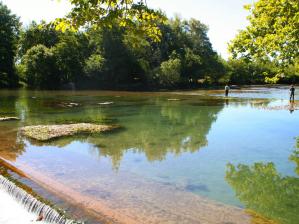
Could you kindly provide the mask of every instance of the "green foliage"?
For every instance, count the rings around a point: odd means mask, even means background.
[[[55,58],[55,65],[60,75],[60,80],[63,85],[70,82],[78,82],[82,78],[84,78],[83,68],[84,66],[84,60],[87,55],[85,55],[83,47],[80,42],[78,36],[72,33],[67,34],[62,36],[57,44],[52,47],[51,50]],[[87,46],[88,42],[84,45]]]
[[[138,35],[144,35],[155,41],[160,41],[161,33],[157,25],[165,21],[165,16],[160,12],[158,12],[147,7],[146,2],[142,0],[135,1],[131,0],[116,0],[112,1],[106,0],[69,0],[73,7],[71,12],[63,19],[57,19],[54,24],[55,24],[57,29],[64,31],[68,29],[78,29],[83,26],[90,25],[100,28],[106,27],[107,28],[111,28],[116,25],[130,30]]]
[[[43,45],[36,45],[27,51],[23,58],[25,69],[25,78],[30,88],[31,87],[46,89],[54,89],[60,85],[60,81],[58,73],[56,69],[55,60],[53,53],[50,49]]]
[[[67,84],[78,82],[84,78],[84,73],[83,71],[85,58],[90,55],[89,43],[86,35],[80,32],[72,33],[74,32],[68,32],[62,33],[57,31],[47,24],[43,22],[40,24],[32,23],[27,30],[23,30],[19,44],[19,55],[21,63],[17,65],[19,74],[24,80],[28,82],[28,86],[31,88],[54,89],[58,89]],[[32,54],[37,52],[35,47],[41,45],[48,49],[44,52],[46,57],[40,60]],[[29,63],[31,60],[35,61],[33,65]],[[33,72],[34,69],[35,75],[28,73]],[[41,76],[48,76],[46,78]],[[33,53],[31,50],[34,49]]]
[[[99,76],[103,70],[103,66],[105,62],[105,60],[102,55],[98,54],[93,54],[85,61],[84,72],[90,76],[93,77]]]
[[[278,3],[280,11],[289,6],[289,14],[284,15],[293,23],[297,24],[291,18],[297,5],[291,1],[282,6],[282,0],[278,1],[262,0],[249,7],[252,13],[250,20],[252,24],[231,43],[230,48],[233,54],[237,59],[232,59],[226,62],[214,51],[207,35],[208,29],[206,25],[195,19],[185,20],[178,17],[167,20],[163,14],[149,9],[143,1],[114,1],[70,0],[74,7],[71,12],[66,18],[57,20],[54,24],[38,23],[32,22],[27,28],[23,28],[19,35],[19,21],[2,3],[0,9],[2,18],[0,22],[2,32],[0,36],[1,45],[0,54],[3,60],[0,60],[0,87],[12,87],[17,86],[19,82],[31,88],[54,89],[73,87],[80,88],[121,89],[137,89],[141,90],[163,88],[194,88],[204,84],[223,84],[229,82],[235,84],[293,83],[299,81],[299,58],[291,52],[287,61],[286,53],[282,53],[275,47],[278,56],[269,54],[270,48],[262,41],[262,37],[252,40],[245,38],[243,34],[253,37],[249,32],[257,29],[256,34],[262,31],[268,38],[275,36],[266,34],[269,20],[262,18],[267,15],[264,8],[270,7],[269,12],[276,12],[273,6]],[[293,51],[298,50],[297,42],[292,40],[282,49],[289,50],[289,44],[294,47]],[[289,36],[298,35],[298,29],[294,28]],[[267,27],[258,28],[262,24],[259,19],[264,20]],[[273,41],[268,42],[274,46],[277,42]],[[16,49],[18,49],[17,56],[15,60]],[[278,22],[276,17],[272,20]],[[263,49],[257,49],[263,45]],[[277,66],[277,63],[285,66]],[[38,46],[42,44],[45,48]]]
[[[286,68],[284,70],[284,80],[285,80],[290,83],[297,83],[299,80],[299,56],[294,62],[294,63],[290,65]]]
[[[20,25],[19,18],[12,14],[10,10],[0,1],[0,87],[14,87],[18,86],[18,77],[15,71],[14,60],[16,53],[17,44],[18,36]]]
[[[299,0],[260,0],[251,5],[245,7],[250,13],[248,19],[250,24],[246,29],[241,31],[231,43],[229,48],[232,53],[233,57],[242,57],[250,59],[268,60],[273,59],[279,64],[283,66],[287,66],[299,57]]]
[[[115,22],[112,28],[92,26],[81,32],[72,32],[70,31],[62,32],[54,30],[50,25],[44,23],[38,24],[32,23],[28,28],[22,32],[21,39],[19,43],[20,52],[19,53],[21,64],[17,66],[22,75],[28,66],[24,62],[26,52],[38,44],[42,44],[48,48],[53,55],[54,65],[44,67],[50,69],[49,73],[55,71],[58,75],[52,76],[59,80],[55,88],[61,88],[70,83],[74,83],[77,87],[82,88],[129,89],[162,88],[183,88],[197,85],[196,80],[201,79],[211,83],[216,83],[221,76],[225,73],[224,67],[221,60],[213,50],[207,35],[208,28],[198,20],[192,19],[187,21],[177,17],[167,23],[160,23],[158,28],[162,31],[161,42],[156,42],[146,36],[138,35],[129,29],[126,29]],[[54,88],[37,86],[32,83],[28,85],[32,88]],[[191,78],[194,83],[189,83]]]
[[[169,59],[169,60],[162,62],[158,73],[158,78],[160,82],[160,84],[167,87],[170,86],[175,86],[179,83],[180,79],[181,67],[181,63],[180,59]]]
[[[264,164],[262,163],[255,163],[252,167],[245,165],[239,165],[236,167],[230,164],[226,174],[226,179],[236,192],[238,198],[245,204],[246,208],[253,210],[265,217],[272,219],[278,222],[278,223],[291,224],[297,223],[299,216],[298,207],[299,209],[299,178],[290,176],[282,177],[277,171],[273,163]]]
[[[187,20],[183,20],[178,17],[173,18],[175,19],[169,20],[169,24],[165,25],[161,28],[163,36],[158,53],[159,53],[162,61],[168,60],[169,56],[175,52],[180,59],[182,64],[181,75],[181,85],[185,85],[188,79],[192,77],[192,80],[203,79],[207,79],[212,80],[212,82],[216,81],[224,72],[224,68],[217,55],[214,51],[207,35],[208,30],[207,26],[203,24],[199,21],[194,19]]]
[[[275,77],[270,78],[266,76],[265,79],[265,83],[271,84],[275,84],[278,83],[279,79],[279,77],[277,76],[273,76]]]
[[[221,62],[225,65],[226,71],[225,75],[227,82],[234,84],[267,84],[288,83],[294,83],[299,80],[299,68],[296,63],[285,68],[277,67],[274,62],[268,61],[248,61],[242,58],[238,59],[231,59],[226,62]]]
[[[278,71],[276,67],[270,62],[267,63],[263,62],[249,62],[243,59],[232,59],[228,61],[227,67],[228,73],[230,77],[230,82],[234,84],[257,84],[270,83],[270,80],[272,81],[271,83],[276,83],[278,80],[277,75]]]
[[[26,54],[27,50],[39,44],[41,44],[47,47],[47,48],[51,48],[52,47],[59,42],[59,37],[61,33],[57,31],[52,27],[47,24],[43,21],[39,24],[35,23],[37,22],[32,22],[26,29],[22,29],[20,35],[18,55],[19,59],[20,58]]]

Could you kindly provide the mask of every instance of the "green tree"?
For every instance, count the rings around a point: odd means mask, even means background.
[[[276,62],[281,65],[286,66],[294,61],[299,55],[299,0],[259,0],[253,4],[244,7],[251,13],[248,18],[250,25],[245,29],[241,31],[231,43],[229,49],[234,57],[243,57],[249,59],[275,59]]]
[[[103,29],[102,34],[102,45],[100,51],[105,59],[104,69],[105,73],[104,81],[100,87],[110,88],[127,89],[130,87],[134,86],[136,78],[139,79],[138,75],[139,75],[140,68],[138,63],[136,59],[124,42],[124,28],[115,26],[111,29]]]
[[[19,55],[21,63],[18,67],[18,71],[25,76],[24,80],[30,81],[27,67],[30,65],[24,62],[25,58],[28,62],[28,51],[40,44],[46,47],[51,56],[50,66],[45,66],[43,72],[47,69],[47,74],[54,72],[52,81],[59,80],[54,88],[60,88],[70,83],[75,83],[77,88],[126,89],[168,88],[185,88],[191,76],[193,80],[204,79],[211,83],[216,83],[220,76],[224,74],[224,67],[218,56],[213,50],[207,34],[208,28],[196,19],[184,20],[177,17],[167,23],[161,22],[156,24],[162,35],[159,43],[145,35],[141,35],[121,25],[116,21],[111,22],[112,27],[91,25],[80,31],[73,32],[69,30],[65,32],[56,31],[52,26],[43,22],[39,24],[33,23],[22,33],[19,48]],[[29,83],[30,88],[44,88],[37,82]],[[35,80],[45,78],[38,75]],[[32,57],[32,51],[29,56]]]
[[[195,19],[186,20],[182,20],[178,17],[174,17],[176,18],[170,21],[170,25],[173,33],[172,42],[173,42],[172,49],[176,51],[177,54],[179,54],[182,61],[182,81],[187,81],[190,77],[194,80],[200,79],[204,79],[212,83],[216,82],[219,78],[224,72],[224,68],[217,55],[215,51],[213,50],[212,45],[207,35],[208,29],[206,25]]]
[[[284,69],[284,74],[283,74],[284,76],[282,80],[289,83],[294,83],[299,82],[299,57],[297,58],[296,59],[293,64],[289,65],[288,67]]]
[[[39,44],[41,44],[47,47],[47,48],[51,48],[52,47],[59,42],[59,36],[62,34],[58,31],[57,31],[52,27],[43,21],[39,24],[33,21],[29,26],[21,31],[20,36],[19,44],[18,55],[20,58],[24,55],[26,54],[27,50]]]
[[[20,26],[19,18],[12,14],[10,10],[0,1],[0,87],[14,87],[18,86],[18,77],[15,71],[14,60],[16,54],[16,50],[19,30]]]
[[[102,55],[98,54],[92,54],[89,58],[85,60],[84,71],[86,75],[92,78],[100,79],[100,77],[103,71],[103,67],[105,62],[105,60]]]
[[[85,58],[90,56],[90,52],[88,44],[88,40],[84,36],[84,34],[78,33],[66,32],[60,37],[58,42],[51,49],[51,50],[55,59],[55,65],[58,71],[60,76],[61,84],[66,84],[72,82],[78,84],[85,79],[84,73],[83,71]]]
[[[24,67],[25,78],[29,87],[44,89],[56,89],[60,87],[60,80],[59,73],[56,66],[55,62],[55,58],[51,50],[43,45],[36,45],[28,50],[23,59]]]
[[[85,76],[83,70],[85,60],[89,57],[92,52],[87,35],[83,32],[64,32],[64,33],[57,31],[50,25],[43,22],[39,24],[33,22],[27,29],[22,32],[19,44],[19,52],[18,54],[21,62],[17,67],[21,77],[29,82],[28,84],[30,88],[53,88],[58,89],[71,83],[78,84],[84,83]],[[41,53],[42,52],[46,53],[43,56],[51,58],[46,66],[47,60],[43,61],[42,56],[41,60],[38,60],[32,55]],[[35,69],[27,63],[31,60],[34,60]],[[50,86],[40,85],[44,82],[43,79],[48,81]],[[30,74],[28,73],[34,69],[35,74],[39,73],[39,75]],[[46,48],[39,48],[35,48],[40,45],[44,46]],[[49,77],[43,77],[42,72],[45,72],[44,75]],[[56,73],[51,76],[49,74],[54,72]],[[29,53],[28,53],[31,49],[35,49]],[[43,63],[44,67],[39,66]],[[41,72],[37,70],[41,68]],[[57,81],[54,85],[53,83]]]
[[[277,75],[279,72],[277,68],[273,63],[269,62],[261,62],[255,61],[253,62],[249,62],[243,59],[230,59],[227,64],[228,65],[227,72],[229,76],[229,82],[233,84],[263,84],[269,82],[269,80],[274,80]]]
[[[177,58],[173,59],[170,59],[166,61],[162,62],[158,73],[158,80],[159,80],[161,85],[163,86],[170,87],[176,87],[180,80],[181,68],[181,60]]]

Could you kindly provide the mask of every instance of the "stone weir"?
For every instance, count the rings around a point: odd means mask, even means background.
[[[2,190],[7,193],[20,204],[22,205],[22,207],[30,213],[32,213],[36,215],[36,217],[40,217],[43,221],[47,223],[60,224],[75,224],[79,223],[75,221],[67,218],[62,214],[61,214],[57,211],[44,203],[40,201],[30,194],[5,177],[1,175],[0,176],[0,190]]]

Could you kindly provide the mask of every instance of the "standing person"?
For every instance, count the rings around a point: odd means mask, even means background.
[[[290,90],[290,101],[294,101],[295,89],[294,85],[291,85]]]
[[[229,93],[230,87],[229,88],[228,84],[226,84],[225,89],[225,96],[227,97]]]

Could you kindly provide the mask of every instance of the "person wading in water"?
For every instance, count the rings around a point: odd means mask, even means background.
[[[290,101],[293,101],[294,102],[295,89],[294,85],[291,85],[290,90]]]
[[[225,96],[227,97],[229,93],[230,87],[229,88],[228,83],[225,87]]]

